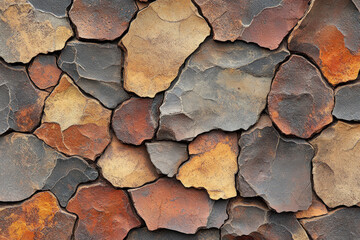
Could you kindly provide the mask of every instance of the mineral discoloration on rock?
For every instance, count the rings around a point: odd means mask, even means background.
[[[200,230],[195,234],[185,234],[174,231],[163,229],[155,231],[150,231],[145,228],[140,228],[132,231],[130,233],[127,238],[127,240],[171,240],[219,240],[219,238],[220,234],[218,229]]]
[[[28,69],[29,75],[29,76],[32,81],[38,88],[42,89],[46,89],[55,86],[58,82],[60,78],[60,76],[62,72],[58,67],[56,63],[56,56],[52,55],[38,55],[31,63]]]
[[[45,5],[43,1],[44,0],[28,0],[29,4],[30,3],[37,9],[44,12],[48,12],[55,15],[60,17],[64,17],[67,16],[67,11],[66,11],[68,7],[72,2],[71,0],[47,0]]]
[[[360,105],[358,104],[360,100],[360,82],[356,82],[356,83],[344,85],[337,88],[336,87],[335,94],[335,106],[333,111],[333,115],[338,119],[341,119],[351,121],[360,121]]]
[[[312,201],[311,205],[310,206],[307,210],[303,210],[295,213],[295,215],[298,219],[307,218],[311,218],[324,215],[328,213],[328,211],[326,207],[316,195],[317,194],[313,194]]]

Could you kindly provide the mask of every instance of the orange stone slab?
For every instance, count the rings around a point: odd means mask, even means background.
[[[31,63],[28,69],[29,75],[31,79],[38,88],[43,89],[47,89],[47,88],[55,86],[58,82],[60,78],[60,76],[62,72],[58,67],[56,61],[57,61],[55,56],[51,55],[38,55]]]

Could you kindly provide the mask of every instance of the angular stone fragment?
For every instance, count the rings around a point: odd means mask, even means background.
[[[74,213],[79,217],[79,221],[75,231],[75,239],[124,239],[129,231],[133,228],[141,226],[141,223],[139,218],[134,211],[132,207],[128,196],[124,190],[118,190],[107,184],[100,182],[94,184],[82,186],[78,189],[75,196],[70,201],[67,207],[67,210]]]
[[[68,155],[78,155],[93,160],[102,153],[110,141],[109,126],[111,111],[104,108],[95,100],[84,96],[74,83],[67,75],[63,75],[59,83],[46,100],[45,105],[44,113],[41,126],[35,132],[36,135],[52,147]]]
[[[296,218],[300,219],[303,218],[310,218],[319,216],[324,215],[328,213],[328,211],[326,207],[316,195],[317,194],[313,194],[312,201],[312,202],[310,206],[307,210],[303,210],[295,213]]]
[[[136,98],[134,97],[124,102],[117,108],[114,111],[112,119],[112,127],[114,131],[117,138],[123,142],[128,144],[139,145],[145,140],[152,139],[158,126],[159,114],[159,108],[162,99],[158,97],[154,99],[146,98]]]
[[[139,229],[135,229],[128,234],[127,240],[219,240],[220,235],[219,230],[215,229],[203,230],[199,230],[196,234],[192,235],[180,233],[175,231],[165,230],[165,229],[154,231],[150,231],[145,228],[137,228]]]
[[[357,83],[349,84],[336,88],[335,93],[335,105],[334,109],[332,113],[337,119],[341,119],[351,121],[360,121],[360,104],[359,106],[360,98],[360,82],[355,82]]]
[[[199,14],[196,8],[190,0],[157,0],[144,9],[139,12],[135,20],[133,20],[128,32],[121,41],[126,50],[124,81],[124,85],[126,90],[133,92],[142,97],[154,97],[156,93],[167,89],[170,85],[177,75],[180,67],[188,56],[199,46],[210,33],[210,29],[205,20]]]
[[[67,8],[71,3],[73,1],[69,0],[46,0],[46,4],[44,4],[43,0],[28,0],[28,2],[32,4],[35,8],[40,10],[41,11],[45,12],[49,12],[57,16],[62,17],[63,17],[67,16]]]
[[[103,44],[76,41],[67,42],[66,46],[62,51],[58,61],[59,67],[73,78],[76,84],[83,90],[96,98],[108,108],[115,108],[120,103],[129,98],[128,94],[124,90],[122,85],[121,70],[121,50],[114,44],[107,43]]]
[[[101,167],[103,176],[113,185],[116,187],[127,188],[132,188],[141,186],[158,178],[158,175],[155,168],[152,164],[144,146],[135,146],[127,145],[122,143],[115,137],[113,137],[111,143],[107,148],[98,161],[98,166]]]
[[[266,97],[269,92],[276,65],[285,59],[289,53],[284,46],[275,51],[270,51],[257,46],[239,41],[234,43],[219,43],[208,39],[189,60],[182,71],[176,84],[166,92],[164,102],[160,108],[160,125],[158,136],[161,139],[190,140],[199,134],[214,129],[221,129],[227,131],[233,131],[241,129],[246,129],[255,124],[266,105]]]
[[[315,0],[311,5],[311,9],[290,35],[289,40],[289,49],[297,52],[301,52],[306,54],[314,60],[320,68],[322,72],[329,82],[334,85],[356,79],[360,69],[360,13],[351,0]]]
[[[296,24],[299,19],[303,16],[308,6],[309,0],[271,0],[267,1],[259,0],[228,1],[216,0],[194,0],[200,7],[202,12],[212,26],[214,33],[214,40],[227,41],[243,40],[247,42],[253,42],[263,47],[272,49],[276,49],[287,34]]]
[[[360,0],[353,0],[353,2],[359,11],[360,11]]]
[[[314,149],[306,141],[299,139],[283,138],[272,125],[270,118],[264,114],[255,126],[242,134],[239,143],[241,148],[239,158],[238,188],[242,197],[252,197],[259,196],[263,198],[271,208],[279,212],[294,212],[308,209],[311,204],[312,199],[311,176],[311,160],[314,155]]]
[[[303,57],[296,55],[292,55],[289,60],[282,64],[277,72],[272,84],[270,92],[268,96],[268,106],[269,114],[272,120],[279,128],[282,132],[288,135],[294,135],[303,138],[309,138],[315,133],[319,132],[322,128],[332,122],[332,112],[334,105],[334,96],[332,88],[327,85],[326,80],[323,79],[319,70],[312,64]]]
[[[151,160],[155,167],[157,168],[158,172],[167,175],[168,177],[172,177],[176,175],[179,167],[182,163],[188,159],[187,145],[182,143],[175,142],[169,141],[159,141],[155,142],[145,143],[148,152]]]
[[[340,121],[339,121],[324,130],[315,138],[310,142],[316,150],[316,154],[312,161],[313,163],[313,173],[314,189],[317,194],[324,202],[328,207],[333,208],[341,205],[350,206],[356,205],[360,203],[360,192],[356,190],[360,188],[360,176],[356,170],[360,168],[360,160],[359,162],[360,148],[359,142],[360,136],[360,124],[350,124]]]
[[[0,135],[11,129],[17,131],[27,132],[31,131],[39,124],[40,120],[45,98],[48,96],[48,92],[41,91],[35,88],[27,75],[25,67],[19,66],[11,66],[5,63],[0,60]]]
[[[0,239],[10,239],[15,240],[19,239],[34,240],[38,239],[55,240],[63,239],[64,240],[70,240],[71,238],[73,228],[76,220],[76,216],[68,213],[60,208],[55,197],[50,192],[40,192],[20,204],[12,205],[4,205],[0,206]]]
[[[38,55],[31,63],[28,69],[29,75],[31,79],[38,88],[42,89],[46,89],[55,86],[58,82],[60,78],[60,76],[62,72],[58,67],[56,63],[56,57],[53,55]]]

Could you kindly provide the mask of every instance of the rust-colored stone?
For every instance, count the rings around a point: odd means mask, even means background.
[[[38,88],[43,89],[47,89],[47,88],[55,86],[58,82],[60,78],[60,76],[62,72],[58,67],[56,63],[56,57],[52,55],[39,55],[32,61],[28,69],[30,78]]]
[[[295,216],[299,219],[304,218],[310,218],[324,215],[328,213],[328,211],[326,207],[316,195],[317,194],[313,194],[311,206],[306,210],[300,211],[296,213],[295,212]]]

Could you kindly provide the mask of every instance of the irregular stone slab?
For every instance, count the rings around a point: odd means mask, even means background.
[[[180,233],[175,231],[165,230],[165,229],[154,231],[150,231],[145,228],[139,228],[132,231],[131,231],[126,240],[170,240],[168,239],[175,240],[219,240],[220,235],[219,230],[215,229],[203,230],[199,230],[196,234],[192,235]]]
[[[269,92],[276,65],[285,59],[289,53],[284,46],[275,51],[270,51],[252,44],[248,44],[239,41],[234,43],[219,43],[209,39],[191,56],[181,73],[178,80],[172,88],[165,93],[164,102],[160,108],[160,126],[158,134],[159,139],[191,140],[200,133],[207,132],[213,129],[219,129],[227,131],[235,131],[241,129],[247,129],[257,121],[260,114],[266,106],[266,98]]]
[[[55,240],[62,239],[71,239],[72,231],[76,220],[76,216],[68,213],[60,208],[55,197],[50,192],[40,192],[20,204],[12,205],[2,205],[0,208],[0,239],[28,239],[26,240],[39,239]]]
[[[30,78],[35,85],[39,88],[42,89],[46,89],[55,86],[58,82],[60,78],[60,76],[62,72],[58,67],[56,63],[56,57],[53,55],[38,55],[31,63],[28,69],[29,74]]]
[[[202,13],[209,22],[213,29],[214,33],[214,40],[227,41],[243,40],[247,42],[253,42],[263,47],[272,49],[276,49],[288,33],[296,24],[303,15],[308,7],[309,0],[275,0],[265,1],[257,0],[233,1],[211,0],[195,0],[201,9]]]
[[[49,11],[44,11],[44,9],[38,9],[26,1],[28,0],[18,0],[16,1],[6,1],[0,4],[0,29],[2,29],[2,33],[0,36],[0,55],[6,62],[11,63],[17,62],[28,63],[32,58],[40,53],[46,53],[60,50],[64,47],[65,43],[73,34],[72,29],[66,17],[57,17],[52,11],[52,7],[50,7]],[[66,5],[62,10],[66,11]],[[34,2],[40,2],[39,0]]]
[[[306,54],[314,60],[320,68],[322,72],[329,82],[334,85],[356,79],[360,69],[360,13],[351,0],[345,0],[341,1],[333,0],[316,0],[311,5],[311,9],[300,23],[291,34],[289,38],[289,49],[297,52],[301,52]]]
[[[85,42],[75,41],[67,42],[66,46],[62,51],[58,61],[59,67],[73,78],[76,84],[83,90],[96,98],[108,108],[115,108],[120,103],[129,98],[128,94],[124,90],[122,85],[121,70],[121,50],[114,44],[107,43],[103,44]]]
[[[0,135],[10,130],[26,132],[30,132],[39,124],[44,103],[45,98],[49,95],[47,92],[41,91],[35,88],[31,82],[26,72],[26,68],[21,66],[12,66],[0,61]]]
[[[159,114],[159,107],[162,101],[162,99],[158,97],[154,99],[146,98],[137,98],[133,97],[128,100],[122,103],[119,107],[115,109],[112,118],[112,127],[114,131],[117,138],[123,142],[128,144],[139,145],[145,140],[152,139],[158,126]]]
[[[360,99],[360,83],[356,81],[356,83],[344,85],[339,87],[335,89],[335,105],[334,109],[332,113],[337,119],[341,119],[351,121],[360,121],[360,107],[358,103],[359,103]]]
[[[84,96],[73,82],[67,75],[63,75],[59,83],[46,100],[44,112],[41,126],[34,132],[37,136],[50,146],[68,155],[76,155],[93,160],[102,153],[110,141],[109,126],[111,111],[104,108],[95,100]]]
[[[263,198],[271,208],[279,212],[294,212],[308,209],[311,204],[312,198],[311,175],[311,160],[314,155],[314,148],[304,140],[298,139],[285,138],[280,135],[272,125],[270,118],[264,114],[255,126],[249,130],[241,134],[239,144],[241,148],[238,160],[239,165],[238,182],[238,188],[242,197],[252,197],[259,196]]]
[[[146,143],[145,144],[148,152],[152,163],[153,163],[159,173],[167,175],[168,177],[172,177],[176,175],[179,167],[182,163],[188,159],[187,144],[180,143],[169,141],[159,141]]]
[[[156,93],[166,90],[177,75],[180,67],[188,56],[198,48],[199,44],[203,42],[210,33],[210,29],[205,20],[199,14],[196,8],[190,0],[157,0],[138,13],[136,19],[133,20],[127,34],[122,38],[121,43],[126,50],[124,80],[124,86],[126,90],[133,92],[142,97],[154,97]]]
[[[353,191],[360,187],[360,175],[353,169],[360,169],[360,163],[358,159],[360,152],[359,137],[360,139],[360,124],[350,124],[340,121],[339,121],[324,130],[315,138],[310,142],[316,150],[316,154],[312,161],[313,163],[313,173],[314,189],[317,194],[324,202],[328,207],[333,208],[341,205],[350,206],[356,205],[360,203],[360,191]]]
[[[98,166],[101,167],[103,176],[115,187],[128,188],[140,187],[146,183],[156,180],[158,177],[158,175],[155,168],[152,164],[149,157],[147,152],[145,146],[135,146],[127,145],[122,143],[115,137],[113,137],[111,142],[105,151],[101,156],[98,161]]]
[[[360,0],[353,0],[353,2],[359,11],[360,11]]]
[[[312,202],[310,206],[307,210],[303,210],[296,213],[295,214],[296,218],[300,219],[303,218],[310,218],[324,215],[328,213],[328,211],[326,207],[316,195],[317,194],[313,194],[312,198]]]
[[[303,138],[309,138],[315,133],[319,132],[325,126],[332,122],[332,112],[334,105],[334,96],[332,88],[327,85],[326,80],[323,79],[319,70],[312,64],[303,57],[296,55],[292,55],[289,60],[282,64],[278,70],[271,86],[271,90],[268,96],[268,106],[269,114],[272,120],[282,132],[288,135],[294,135]]]
[[[81,186],[77,191],[75,196],[70,201],[67,207],[67,210],[74,213],[80,218],[74,234],[76,239],[124,239],[129,231],[133,228],[141,226],[141,223],[139,218],[134,211],[132,207],[126,191],[114,189],[111,185],[100,182],[94,184]]]
[[[237,158],[239,151],[237,142],[238,138],[236,133],[226,133],[219,131],[213,131],[199,136],[192,142],[189,145],[189,149],[190,159],[180,167],[177,179],[180,180],[185,187],[189,187],[204,188],[208,193],[211,199],[217,200],[221,198],[224,199],[235,197],[237,194],[235,186],[235,175],[238,171]]]
[[[128,27],[131,20],[137,11],[137,6],[134,0],[103,0],[101,1],[97,0],[93,1],[79,0],[74,0],[73,4],[69,12],[69,17],[76,27],[78,38],[102,40],[113,40],[121,36]]]
[[[48,12],[60,17],[64,17],[67,16],[67,7],[70,5],[72,1],[70,0],[47,0],[45,5],[43,1],[44,0],[28,0],[29,4],[30,3],[37,9],[44,12]]]

